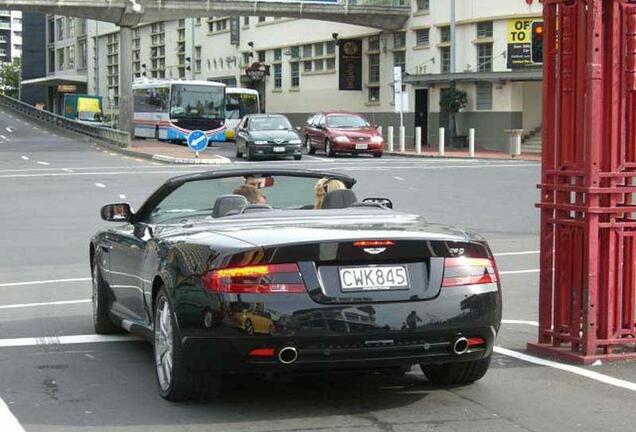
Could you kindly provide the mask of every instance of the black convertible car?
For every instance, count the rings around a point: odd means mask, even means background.
[[[230,170],[190,174],[167,180],[135,213],[124,203],[105,205],[100,212],[105,220],[119,223],[94,235],[89,245],[93,283],[93,311],[95,332],[105,334],[124,330],[143,336],[154,344],[154,361],[161,396],[172,401],[212,395],[223,375],[248,372],[283,373],[357,369],[400,373],[418,363],[429,380],[441,384],[465,384],[480,379],[487,371],[501,318],[500,288],[494,258],[484,239],[459,229],[428,223],[419,216],[395,211],[389,199],[373,198],[358,200],[353,191],[354,179],[337,173],[296,170]],[[341,185],[314,203],[315,191],[327,181]],[[258,201],[246,199],[245,188],[260,195]]]

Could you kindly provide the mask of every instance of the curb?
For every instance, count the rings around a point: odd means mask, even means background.
[[[152,160],[154,160],[172,164],[188,164],[211,165],[223,165],[232,163],[230,159],[222,156],[217,155],[213,158],[177,158],[160,154],[156,154],[151,157]]]
[[[448,160],[457,159],[479,160],[498,161],[518,161],[537,162],[541,162],[541,159],[529,159],[522,156],[515,157],[503,158],[480,157],[476,156],[471,158],[468,154],[464,155],[451,156],[447,155],[441,156],[437,155],[421,154],[412,153],[392,152],[385,151],[384,154],[392,156],[402,157],[407,158],[414,158],[437,159],[450,159]]]

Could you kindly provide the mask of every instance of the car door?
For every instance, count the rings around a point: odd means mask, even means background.
[[[313,123],[314,120],[316,116],[312,115],[307,119],[305,123],[301,129],[303,144],[306,144],[307,142],[311,142],[310,133],[311,135],[311,130]]]
[[[314,142],[315,146],[319,148],[324,149],[325,145],[325,116],[321,114],[316,121],[314,129],[315,129]]]
[[[237,148],[238,152],[244,153],[246,149],[245,148],[245,144],[246,140],[245,136],[246,132],[245,129],[245,125],[249,117],[244,117],[239,123],[236,130],[236,134],[235,141]]]
[[[142,222],[130,223],[109,232],[110,246],[109,244],[110,266],[109,275],[110,287],[114,295],[113,312],[128,320],[140,322],[146,321],[144,293],[146,283],[151,285],[153,281],[145,281],[142,272],[148,242],[152,237],[152,227]]]

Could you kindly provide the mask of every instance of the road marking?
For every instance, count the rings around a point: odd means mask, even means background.
[[[500,322],[502,322],[502,324],[514,324],[527,325],[535,327],[539,327],[539,323],[535,321],[523,320],[510,320],[504,319]]]
[[[496,353],[537,365],[549,367],[567,372],[610,385],[636,392],[636,383],[616,378],[593,371],[583,368],[566,364],[559,363],[554,361],[547,360],[504,348],[496,345],[493,349]]]
[[[540,271],[540,269],[530,269],[529,270],[525,270],[505,271],[500,271],[499,274],[502,275],[524,274],[533,273],[539,273]]]
[[[71,173],[74,171],[68,168],[62,168],[62,171],[69,173]]]
[[[119,155],[118,153],[110,152],[109,155],[112,156],[119,156]]]
[[[74,176],[79,176],[114,175],[127,175],[150,174],[183,174],[183,171],[178,171],[173,170],[169,171],[132,171],[128,172],[124,171],[100,172],[78,172],[68,173],[64,172],[56,173],[27,174],[20,174],[0,175],[0,178],[15,178],[38,177],[51,177]],[[194,170],[190,173],[204,172],[206,170]]]
[[[396,176],[393,178],[399,181],[405,181],[405,179],[401,177],[397,176]]]
[[[5,402],[0,398],[0,423],[3,432],[25,432],[25,431],[18,421],[16,417],[12,414]]]
[[[81,167],[52,168],[38,168],[20,169],[0,170],[0,173],[19,173],[38,172],[42,172],[62,170],[66,170],[68,169],[78,171],[84,171],[106,169],[123,169],[138,170],[140,167],[136,165],[131,165],[129,166],[115,166]],[[184,165],[182,166],[178,165],[170,168],[182,168],[185,170],[194,168],[190,165]],[[157,167],[146,165],[142,168],[147,169],[157,168]],[[162,168],[166,168],[166,166],[162,164],[159,164]],[[25,160],[28,160],[28,157],[24,156]]]
[[[7,137],[3,135],[0,135],[0,139],[1,138],[5,140],[7,140]]]
[[[30,159],[26,156],[22,155],[21,158],[22,159],[26,161],[27,160],[28,160]]]
[[[541,252],[537,250],[535,251],[529,251],[511,252],[499,253],[495,253],[494,256],[510,256],[527,255],[538,254]]]
[[[12,133],[14,131],[10,128],[12,127],[5,127],[5,128],[8,132]]]
[[[109,335],[109,336],[93,334],[87,334],[83,335],[61,336],[48,336],[36,338],[24,338],[0,339],[0,348],[52,345],[85,344],[90,343],[119,342],[130,342],[142,340],[140,338],[128,335]]]
[[[50,163],[43,161],[37,161],[37,164],[44,165],[42,166],[46,166],[50,165]]]
[[[90,278],[66,278],[68,279],[47,280],[31,281],[19,282],[1,283],[0,286],[1,287],[26,286],[31,285],[50,284],[61,283],[80,282],[89,281],[92,279]]]
[[[83,300],[79,300],[61,301],[38,303],[30,303],[18,304],[4,305],[0,305],[0,309],[15,309],[37,307],[46,306],[67,305],[89,303],[93,300],[90,299]]]
[[[126,199],[126,195],[125,194],[121,194],[120,193],[119,198],[123,200]]]
[[[95,187],[96,186],[100,188],[106,188],[106,185],[102,183],[95,183]]]

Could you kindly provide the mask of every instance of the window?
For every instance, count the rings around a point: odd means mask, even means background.
[[[369,54],[368,59],[368,76],[369,74],[368,81],[370,83],[380,83],[380,54]]]
[[[7,42],[7,38],[6,35],[0,35],[0,43],[5,43]]]
[[[380,99],[380,87],[376,86],[372,87],[368,87],[368,101],[371,102],[378,102]]]
[[[330,72],[335,71],[336,67],[335,54],[335,45],[334,41],[328,41],[326,42],[316,43],[312,45],[303,45],[301,49],[303,62],[303,72],[321,72],[326,71]]]
[[[428,29],[420,29],[416,30],[416,46],[429,46],[430,44],[430,29],[426,28]]]
[[[450,26],[443,26],[445,27],[440,27],[440,39],[442,43],[447,43],[451,41],[451,39]]]
[[[371,51],[380,51],[380,37],[378,36],[373,36],[369,38],[368,45],[368,50]]]
[[[334,41],[330,41],[326,43],[326,47],[325,50],[327,55],[334,55],[335,53],[335,43]]]
[[[476,110],[492,110],[492,83],[488,82],[477,82],[476,85]]]
[[[440,59],[441,73],[449,73],[450,71],[450,47],[441,47],[440,50]]]
[[[56,64],[55,51],[52,47],[48,51],[48,69],[50,73],[51,73],[55,72],[56,68]]]
[[[492,65],[493,61],[492,54],[492,50],[493,46],[492,43],[481,43],[477,45],[477,72],[487,72],[492,71]]]
[[[265,22],[266,18],[267,17],[261,16],[258,17],[258,22],[260,23]]]
[[[258,51],[257,56],[258,54],[258,60],[260,63],[264,63],[266,60],[266,55],[265,51]]]
[[[87,66],[87,44],[86,40],[83,40],[79,42],[78,47],[78,69],[85,69]]]
[[[316,43],[318,44],[314,44],[314,56],[318,57],[324,55],[323,44],[321,43]]]
[[[244,52],[243,55],[243,64],[245,65],[249,65],[251,62],[251,57],[249,52]]]
[[[56,19],[56,27],[57,41],[60,41],[64,39],[64,17]]]
[[[493,22],[491,21],[487,21],[483,22],[479,22],[477,25],[477,38],[479,39],[488,38],[492,38],[493,36]]]
[[[195,24],[196,26],[200,26],[202,22],[202,18],[201,17],[197,17],[195,20]]]
[[[200,73],[201,72],[202,52],[202,47],[200,46],[196,46],[195,48],[195,52],[194,56],[195,64],[194,69],[196,73]]]
[[[290,63],[291,71],[291,88],[295,88],[299,87],[300,83],[300,69],[299,62],[295,61]]]
[[[80,36],[85,36],[87,31],[87,23],[86,19],[78,18],[76,18],[77,24],[77,35]]]
[[[417,0],[417,6],[418,10],[423,11],[429,11],[430,7],[430,0]]]
[[[67,56],[66,54],[67,60],[67,69],[74,69],[75,67],[75,48],[74,46],[70,46],[66,48],[67,50]]]
[[[312,46],[310,45],[304,45],[302,48],[302,54],[303,58],[311,58],[312,56]]]
[[[55,27],[56,25],[54,20],[50,19],[49,21],[48,19],[48,43],[54,43],[55,41]]]
[[[404,32],[398,32],[393,34],[393,45],[394,49],[400,49],[405,48],[406,44],[406,33]]]
[[[394,67],[400,67],[403,73],[404,73],[405,69],[406,56],[404,55],[407,54],[403,51],[397,51],[393,53],[394,61]]]
[[[291,46],[290,52],[291,50],[291,57],[292,59],[296,59],[300,58],[300,47],[296,46],[292,47]]]
[[[19,25],[22,24],[22,19],[20,18],[14,18],[13,20],[13,24],[15,25]]]
[[[278,64],[274,64],[273,67],[274,73],[273,71],[274,79],[274,88],[278,89],[282,88],[282,66],[279,62]]]
[[[274,61],[281,61],[282,59],[282,49],[275,49],[274,52]]]
[[[56,70],[61,71],[65,70],[65,58],[64,49],[62,48],[57,50],[57,66]]]
[[[75,35],[75,19],[71,17],[67,17],[66,19],[67,25],[67,34],[68,38],[73,38]]]
[[[179,19],[178,22],[178,27],[180,28],[184,28],[185,26],[185,19]]]
[[[216,31],[223,31],[227,29],[227,19],[223,19],[225,20],[220,20],[216,22]]]
[[[244,18],[243,16],[243,26],[249,26],[250,22],[250,18],[249,16],[245,16]]]

